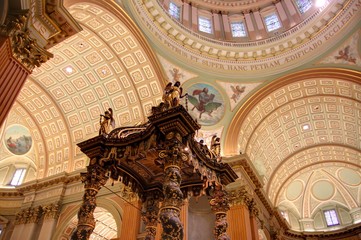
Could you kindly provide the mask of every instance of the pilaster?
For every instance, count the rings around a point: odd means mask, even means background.
[[[139,224],[141,217],[141,213],[140,209],[141,207],[141,203],[139,200],[135,200],[132,202],[125,202],[123,207],[124,213],[122,220],[122,227],[121,234],[119,239],[124,240],[132,240],[136,239],[139,232],[139,230],[140,224]]]
[[[46,240],[51,240],[52,237],[56,226],[59,215],[60,206],[57,204],[49,204],[51,205],[44,206],[43,209],[43,223],[40,231],[39,238],[39,239]]]

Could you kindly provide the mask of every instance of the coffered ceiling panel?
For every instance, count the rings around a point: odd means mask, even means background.
[[[146,121],[151,107],[160,102],[163,88],[159,75],[160,70],[149,60],[154,58],[145,46],[148,46],[140,36],[137,29],[128,22],[123,23],[125,15],[120,16],[118,11],[111,12],[94,4],[74,4],[68,10],[84,30],[49,49],[55,56],[40,67],[35,69],[22,90],[17,100],[17,105],[22,106],[23,112],[32,117],[33,125],[40,126],[32,130],[43,142],[37,142],[36,153],[38,157],[38,177],[49,176],[64,171],[72,171],[85,166],[85,158],[76,146],[78,142],[93,137],[98,134],[100,115],[109,108],[113,109],[117,127],[137,124]]]
[[[361,185],[361,86],[359,81],[350,80],[327,77],[318,77],[311,73],[307,79],[302,72],[291,76],[288,82],[285,77],[272,91],[272,86],[266,86],[263,96],[260,91],[259,96],[253,96],[248,105],[239,111],[240,117],[234,117],[240,119],[238,139],[238,150],[248,155],[263,179],[264,189],[275,206],[286,208],[299,218],[313,218],[315,213],[326,204],[338,204],[348,209],[353,209],[359,206],[359,196]],[[350,76],[359,73],[349,72]],[[300,78],[296,82],[294,78]]]

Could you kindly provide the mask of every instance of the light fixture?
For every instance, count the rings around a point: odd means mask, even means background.
[[[309,130],[310,129],[310,125],[308,124],[306,124],[302,126],[302,129],[305,130]]]
[[[73,68],[70,66],[69,66],[65,68],[65,71],[69,74],[71,74],[73,72]]]

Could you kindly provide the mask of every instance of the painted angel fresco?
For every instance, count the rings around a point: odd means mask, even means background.
[[[239,99],[242,93],[245,91],[246,87],[244,86],[240,87],[239,85],[235,86],[232,85],[230,86],[233,92],[233,94],[231,98],[236,103]]]
[[[179,80],[185,76],[180,72],[181,71],[177,68],[173,68],[172,70],[169,70],[170,73],[173,78],[173,80],[172,78],[173,82],[181,81]]]
[[[335,56],[335,59],[340,60],[344,60],[349,62],[352,63],[356,64],[356,58],[353,57],[350,52],[350,47],[349,45],[344,48],[345,49],[339,50],[338,55],[339,56]]]
[[[212,116],[212,112],[214,111],[221,106],[222,106],[222,103],[216,102],[214,102],[214,99],[215,95],[213,94],[209,94],[209,89],[206,87],[202,89],[197,89],[193,91],[192,95],[188,95],[189,102],[195,107],[192,108],[192,112],[196,108],[199,112],[199,119],[201,119],[203,113],[207,113],[210,116]],[[194,96],[199,96],[197,100],[197,97]]]

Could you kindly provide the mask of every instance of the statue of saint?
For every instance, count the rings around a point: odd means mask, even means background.
[[[111,129],[110,127],[112,127],[113,130],[115,126],[115,121],[113,117],[113,113],[112,108],[109,108],[107,112],[106,110],[103,116],[101,113],[100,118],[100,124],[99,135],[105,134],[109,134]]]

